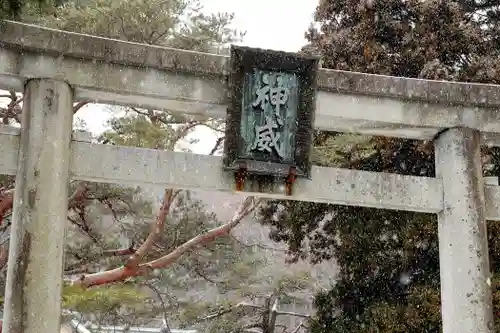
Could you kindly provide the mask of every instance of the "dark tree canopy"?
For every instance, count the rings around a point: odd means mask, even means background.
[[[315,296],[317,311],[313,332],[408,333],[418,332],[437,333],[441,331],[437,223],[436,215],[300,202],[286,202],[272,201],[262,212],[262,222],[272,226],[271,236],[276,240],[287,242],[291,253],[296,257],[306,257],[313,261],[334,260],[340,267],[338,282],[329,290]],[[492,83],[500,84],[500,13],[498,1],[406,0],[363,1],[341,0],[320,0],[315,13],[315,24],[306,34],[309,43],[302,51],[320,54],[323,59],[323,67],[337,69],[406,77]],[[420,176],[434,176],[434,157],[432,142],[374,137],[364,137],[334,133],[321,133],[316,137],[315,164]],[[488,232],[493,280],[495,310],[499,310],[497,283],[500,272],[500,228],[498,223],[489,223]],[[496,149],[484,150],[485,173],[499,175],[500,155]]]
[[[29,21],[32,22],[38,18],[50,16],[50,17],[55,18],[56,16],[55,11],[65,5],[79,3],[79,1],[71,0],[0,0],[0,19],[5,19],[19,21],[25,21],[29,17]]]
[[[497,57],[500,44],[500,30],[498,26],[500,15],[498,5],[492,5],[493,1],[454,1],[432,0],[427,1],[411,0],[406,1],[398,0],[373,1],[321,0],[315,14],[315,23],[320,25],[319,29],[311,28],[306,35],[310,43],[306,48],[314,50],[323,56],[323,67],[399,76],[483,82],[497,82],[499,78]],[[366,2],[374,3],[370,6],[365,6]],[[489,66],[484,66],[487,61]]]

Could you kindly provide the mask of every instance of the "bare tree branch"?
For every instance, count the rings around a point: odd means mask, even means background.
[[[68,209],[71,210],[75,210],[78,208],[83,208],[84,206],[84,202],[86,198],[86,196],[89,190],[88,186],[84,182],[80,182],[76,187],[75,191],[73,192],[68,201]]]
[[[6,243],[1,245],[0,248],[0,268],[5,267],[6,263],[7,265],[8,257],[8,242]]]
[[[260,328],[262,331],[262,324],[258,323],[254,323],[252,324],[246,325],[242,327],[242,329],[248,332],[258,332],[253,330],[252,329],[256,328]],[[258,331],[259,333],[261,332],[259,331]]]
[[[300,329],[300,328],[304,327],[302,328],[308,328],[305,325],[306,320],[304,320],[300,322],[299,325],[290,333],[298,333]]]
[[[8,105],[4,108],[0,108],[3,112],[0,115],[3,119],[3,124],[9,124],[9,119],[13,119],[20,124],[21,121],[19,117],[22,111],[22,109],[20,106],[24,99],[24,97],[19,97],[15,91],[9,91],[9,95],[0,95],[0,98],[10,98],[11,100]],[[82,101],[75,104],[72,108],[75,114],[80,108],[89,103],[86,101]]]
[[[281,311],[277,311],[277,315],[279,316],[280,315],[294,316],[299,317],[310,319],[311,317],[310,315],[304,314],[293,312]]]
[[[215,228],[195,237],[178,247],[168,254],[162,257],[144,264],[137,265],[136,267],[125,266],[107,271],[82,276],[79,280],[73,282],[73,284],[87,287],[101,285],[114,282],[122,281],[128,278],[144,275],[155,269],[163,269],[175,263],[178,259],[191,250],[212,241],[216,238],[226,235],[236,226],[241,222],[241,220],[257,207],[258,203],[254,203],[253,197],[247,197],[229,222],[219,227]]]
[[[201,123],[197,121],[191,121],[182,127],[182,128],[172,140],[169,149],[173,150],[178,141],[179,141],[187,135],[191,129],[195,128],[196,126],[201,125]]]
[[[74,275],[86,273],[89,273],[89,267],[86,265],[83,266],[78,268],[76,268],[65,270],[63,274],[66,275]]]
[[[129,106],[130,109],[136,113],[142,115],[149,117],[151,116],[151,111],[153,110],[146,110],[146,112],[142,111],[141,111],[138,109],[134,107]]]
[[[222,145],[224,138],[225,137],[221,137],[217,139],[216,143],[209,154],[210,155],[214,155],[220,147]]]
[[[216,132],[221,133],[225,133],[225,131],[221,129],[217,128],[206,123],[200,123],[201,126],[204,126]]]
[[[133,245],[132,245],[129,247],[120,249],[110,250],[103,250],[101,254],[104,257],[110,257],[121,256],[130,255],[136,253],[137,251],[135,250]]]
[[[157,296],[159,298],[162,309],[163,310],[164,322],[167,327],[169,326],[169,321],[167,308],[161,292],[154,286],[150,283],[144,283],[144,285],[154,292]]]
[[[73,112],[76,113],[84,106],[88,104],[90,102],[85,101],[81,101],[77,103],[73,106]]]
[[[269,320],[265,328],[264,329],[265,332],[272,333],[274,332],[276,324],[276,320],[278,315],[278,311],[279,299],[277,298],[276,297],[270,310],[270,313]]]
[[[184,264],[180,264],[180,265],[188,270],[192,269],[193,272],[200,277],[206,281],[214,284],[219,285],[223,284],[223,282],[212,279],[202,272],[197,268],[191,268]]]
[[[0,195],[0,225],[3,224],[3,220],[5,215],[12,209],[13,203],[14,189],[9,189],[11,190],[6,190],[1,192]]]
[[[261,310],[265,309],[262,306],[254,304],[243,302],[241,302],[230,308],[222,309],[220,310],[205,316],[198,319],[198,322],[202,321],[211,320],[221,316],[232,312],[238,309],[245,308],[249,308]]]
[[[76,187],[75,191],[71,195],[68,200],[68,210],[76,212],[76,216],[68,216],[68,221],[75,225],[96,244],[101,245],[100,237],[98,234],[94,233],[86,222],[85,208],[89,199],[88,193],[89,189],[85,182],[80,182]],[[11,189],[0,192],[0,225],[5,217],[7,217],[9,212],[12,211],[13,203],[14,189]],[[102,257],[107,257],[129,255],[137,252],[131,247],[128,248],[111,250],[103,250],[100,255]],[[0,268],[3,268],[6,264],[6,260],[2,260],[2,256],[4,255],[8,256],[8,242],[0,247]]]
[[[268,246],[263,245],[259,243],[255,243],[249,244],[244,242],[233,235],[231,235],[231,238],[235,240],[238,244],[242,245],[242,246],[251,248],[252,247],[257,247],[266,250],[268,250],[280,252],[287,252],[287,250],[283,249],[276,248]]]
[[[305,318],[293,332],[293,333],[297,333],[301,327],[305,327],[305,322],[312,317],[309,315],[293,312],[278,311],[279,304],[279,300],[271,295],[266,301],[265,306],[245,302],[241,302],[231,307],[221,309],[198,319],[197,322],[212,320],[242,308],[248,308],[257,310],[261,315],[261,322],[247,325],[241,328],[247,332],[253,331],[250,329],[256,328],[260,328],[263,333],[274,333],[277,327],[284,327],[284,332],[286,331],[286,327],[276,323],[277,317],[281,315],[286,315]]]
[[[164,191],[163,202],[155,219],[151,225],[151,229],[148,236],[144,242],[127,261],[126,267],[131,268],[136,268],[147,253],[153,248],[155,241],[160,235],[162,233],[166,217],[168,214],[172,203],[175,197],[172,189],[168,189]]]

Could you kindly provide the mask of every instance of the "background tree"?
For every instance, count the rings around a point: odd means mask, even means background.
[[[46,8],[52,5],[52,3],[48,4],[46,0],[0,0],[0,19],[11,19],[18,20],[22,13],[24,8],[28,6],[42,10],[42,8]]]
[[[271,235],[276,241],[287,241],[290,251],[298,257],[307,257],[314,262],[333,259],[340,267],[339,279],[328,292],[317,294],[315,302],[318,312],[312,327],[313,332],[441,332],[437,222],[435,215],[299,202],[287,202],[273,201],[262,210],[262,222],[273,227]],[[403,1],[397,0],[369,1],[321,0],[315,12],[315,25],[305,34],[309,41],[303,52],[319,53],[323,59],[323,67],[379,74],[421,78],[496,83],[500,83],[499,38],[499,4],[495,1]],[[316,164],[419,176],[434,177],[434,159],[432,142],[351,135],[336,133],[320,133],[316,138]],[[498,284],[500,251],[499,244],[500,229],[497,223],[488,223],[488,230],[495,305],[495,312],[499,310]],[[498,175],[499,156],[497,149],[484,149],[485,173]]]

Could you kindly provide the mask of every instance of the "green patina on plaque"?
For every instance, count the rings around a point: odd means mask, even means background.
[[[225,170],[230,171],[245,169],[248,174],[278,176],[288,176],[293,167],[297,176],[309,178],[311,168],[310,155],[312,142],[317,74],[319,58],[293,53],[256,49],[232,45],[229,79],[229,103],[226,119],[223,165]]]
[[[298,82],[297,76],[292,73],[266,71],[255,68],[253,72],[245,74],[242,100],[241,131],[243,142],[238,149],[240,158],[269,161],[290,164],[294,162],[295,140],[295,134],[297,130]]]

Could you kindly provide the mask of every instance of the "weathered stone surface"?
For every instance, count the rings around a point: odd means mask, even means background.
[[[48,78],[70,84],[76,101],[130,106],[218,118],[226,118],[230,97],[228,77],[229,58],[221,55],[194,52],[133,43],[86,35],[66,32],[13,22],[5,22],[0,31],[0,89],[22,92],[27,80],[39,78]],[[466,127],[480,130],[483,144],[500,146],[500,114],[496,109],[500,104],[500,86],[430,81],[321,69],[317,77],[318,89],[315,100],[314,128],[323,131],[335,131],[426,140],[432,140],[443,128]]]
[[[318,86],[323,90],[340,93],[358,94],[391,98],[395,98],[434,103],[440,103],[450,105],[456,105],[486,107],[496,107],[500,105],[500,86],[494,85],[438,81],[404,78],[334,70],[323,69],[318,72]]]
[[[177,49],[135,43],[76,33],[73,33],[10,21],[6,21],[0,32],[0,45],[4,48],[10,48],[34,52],[39,51],[69,57],[100,61],[125,65],[130,65],[204,75],[224,76],[228,65],[228,57]]]
[[[439,136],[435,142],[436,178],[442,180],[444,205],[442,211],[438,213],[439,258],[441,285],[442,333],[467,333],[471,332],[494,333],[494,319],[492,302],[490,265],[488,256],[487,215],[487,207],[482,174],[480,136],[478,131],[465,128],[447,130]]]
[[[0,45],[4,48],[19,49],[29,51],[41,51],[69,57],[100,61],[125,65],[130,65],[205,76],[211,76],[226,77],[230,59],[226,56],[203,53],[141,44],[76,33],[72,33],[31,25],[7,21],[0,33]],[[500,105],[500,86],[493,85],[434,81],[393,77],[352,72],[322,69],[318,76],[318,87],[322,90],[341,93],[359,94],[392,98],[397,98],[455,105],[464,105],[488,107],[496,107]]]

